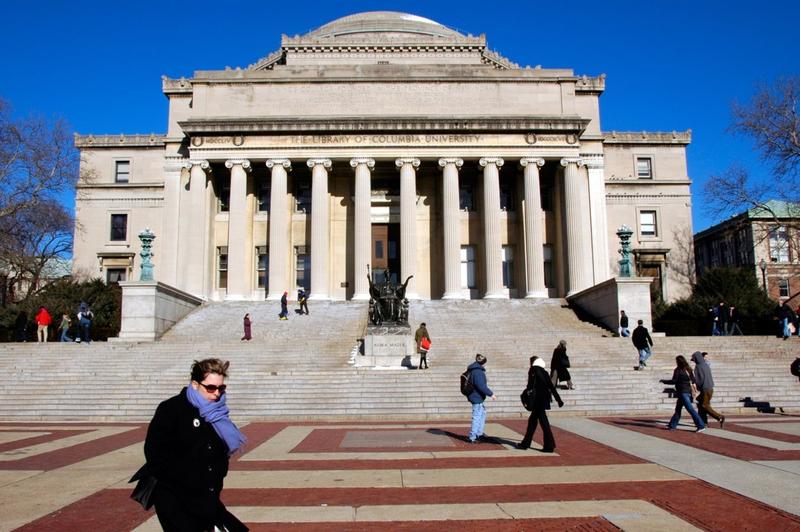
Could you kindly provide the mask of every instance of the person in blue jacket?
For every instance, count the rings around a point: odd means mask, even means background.
[[[473,387],[473,392],[467,397],[472,406],[472,419],[470,432],[468,438],[470,443],[475,443],[484,436],[484,429],[486,418],[486,410],[484,404],[485,399],[490,396],[494,401],[496,397],[488,386],[484,366],[488,360],[483,354],[476,354],[476,361],[468,366]]]

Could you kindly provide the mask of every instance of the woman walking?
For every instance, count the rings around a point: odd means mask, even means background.
[[[245,531],[249,529],[227,510],[219,498],[224,479],[228,471],[229,457],[241,447],[246,440],[230,418],[225,399],[226,386],[224,382],[230,363],[213,358],[192,363],[190,383],[177,395],[161,403],[158,407],[148,429],[144,448],[146,463],[131,479],[149,483],[155,478],[155,487],[150,498],[161,526],[166,531],[210,530]]]
[[[551,408],[551,400],[554,396],[559,407],[563,407],[563,403],[545,368],[544,360],[533,355],[530,359],[531,364],[528,374],[528,380],[527,391],[529,399],[528,406],[531,411],[528,422],[526,433],[522,441],[517,445],[517,449],[529,449],[538,424],[541,424],[543,435],[543,445],[542,452],[550,453],[554,452],[556,445],[549,422],[546,411]]]
[[[570,373],[568,369],[570,367],[570,363],[566,348],[567,342],[562,339],[557,347],[554,349],[550,364],[551,370],[550,375],[553,385],[557,387],[559,381],[563,382],[567,382],[567,387],[571,390],[575,389],[572,383]]]
[[[60,324],[59,329],[61,331],[60,340],[62,342],[70,342],[71,338],[67,335],[71,324],[71,320],[68,314],[64,313]]]
[[[696,426],[696,432],[705,432],[706,426],[695,409],[692,404],[693,398],[693,387],[695,383],[695,379],[690,366],[684,357],[680,355],[676,357],[676,367],[673,373],[672,379],[660,379],[661,383],[675,385],[677,398],[675,411],[667,426],[668,430],[675,430],[680,420],[682,408],[685,408],[691,416]]]
[[[249,342],[252,338],[251,333],[251,322],[249,313],[246,313],[243,319],[243,324],[244,334],[240,341],[248,340]]]

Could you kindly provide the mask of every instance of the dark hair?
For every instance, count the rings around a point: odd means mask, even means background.
[[[223,378],[227,377],[227,371],[229,367],[229,362],[214,358],[198,361],[194,360],[191,370],[191,380],[201,383],[208,375],[213,373],[221,375]]]
[[[480,365],[484,365],[487,361],[487,358],[483,355],[479,353],[477,354],[476,355],[476,363],[477,361]]]
[[[691,368],[684,356],[680,355],[676,356],[676,361],[678,368],[688,372],[691,372]]]
[[[541,357],[539,357],[535,355],[532,356],[531,356],[529,360],[531,365],[535,362],[534,361]]]
[[[637,322],[638,325],[643,325],[643,320],[639,319]]]
[[[420,325],[420,326],[425,327],[426,325],[425,321],[424,323],[423,321]]]

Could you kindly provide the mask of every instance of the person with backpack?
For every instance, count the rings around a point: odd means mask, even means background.
[[[484,430],[486,419],[486,410],[484,404],[485,399],[490,396],[494,401],[497,397],[488,386],[484,366],[488,359],[480,353],[475,356],[475,362],[469,365],[465,374],[462,374],[462,391],[467,397],[472,406],[472,415],[471,426],[468,438],[469,443],[475,443],[484,438]]]
[[[417,369],[428,369],[427,354],[431,344],[431,340],[426,327],[426,323],[422,322],[415,333],[415,342],[417,350],[420,356],[420,362]]]
[[[525,450],[530,448],[537,425],[541,425],[543,433],[543,445],[542,452],[551,453],[555,450],[556,444],[546,413],[551,407],[551,400],[554,396],[559,407],[563,407],[563,403],[555,386],[546,372],[544,360],[535,355],[530,358],[531,365],[528,374],[528,384],[524,394],[527,398],[526,409],[530,410],[527,428],[524,438],[516,447]]]
[[[82,341],[86,343],[91,343],[91,326],[93,318],[93,314],[88,305],[83,301],[80,306],[80,310],[77,314],[79,329],[79,335],[76,341],[78,342]]]
[[[682,355],[676,356],[676,366],[671,379],[661,379],[660,383],[674,385],[677,397],[675,411],[669,422],[667,430],[675,430],[680,420],[682,409],[685,408],[691,416],[697,428],[695,432],[699,433],[706,430],[706,425],[692,405],[694,395],[695,379],[691,368],[689,364]]]

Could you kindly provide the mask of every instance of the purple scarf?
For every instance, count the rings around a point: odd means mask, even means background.
[[[187,388],[187,398],[190,404],[199,410],[200,416],[207,422],[211,424],[216,432],[223,440],[228,448],[228,456],[233,455],[246,441],[246,439],[229,417],[229,410],[226,404],[226,395],[222,394],[219,400],[215,402],[209,401],[202,397],[199,392],[192,387],[191,384]]]

